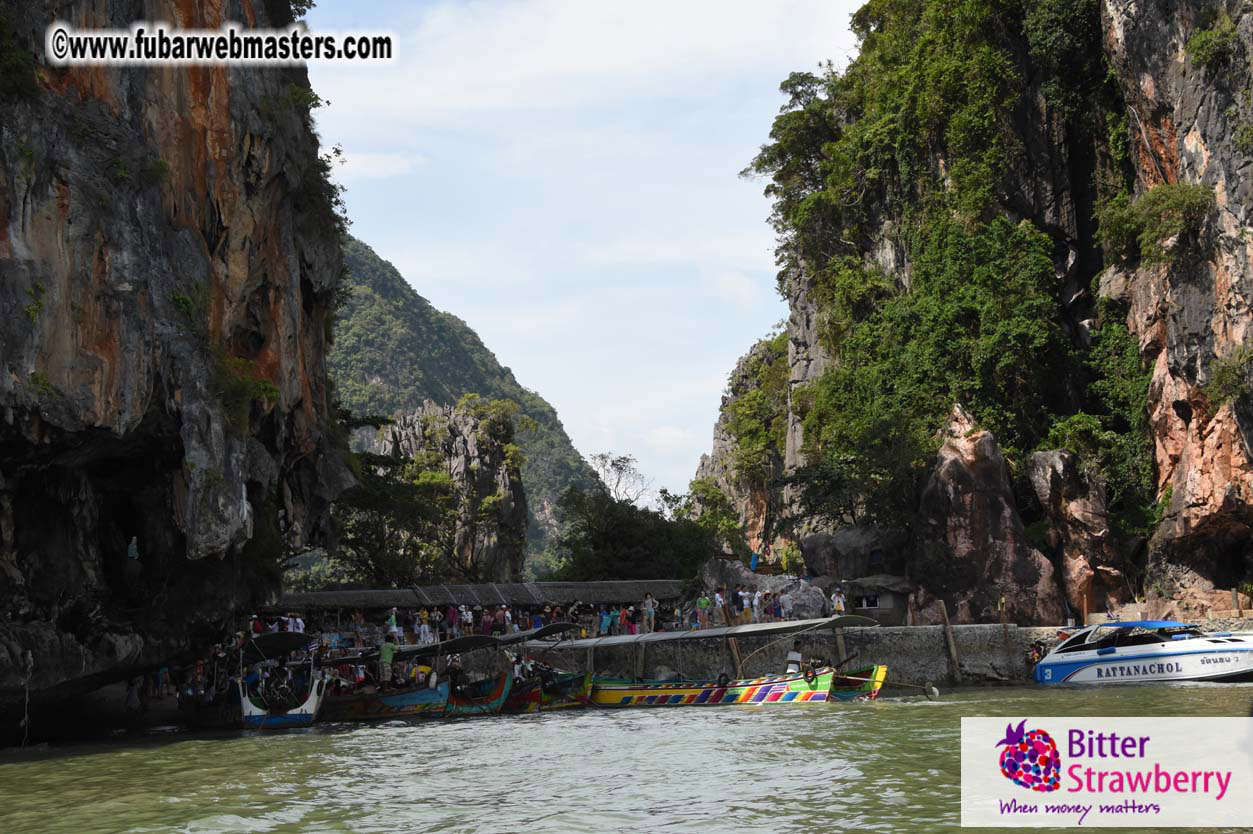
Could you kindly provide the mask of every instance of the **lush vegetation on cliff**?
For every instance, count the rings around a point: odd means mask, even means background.
[[[531,524],[531,551],[543,550],[545,533],[555,530],[551,517],[560,496],[570,485],[586,487],[594,482],[594,474],[572,445],[554,409],[539,395],[521,386],[462,319],[435,309],[408,284],[397,270],[361,242],[350,237],[345,245],[346,281],[352,292],[338,312],[334,347],[328,362],[342,404],[353,413],[391,416],[416,410],[426,398],[450,406],[470,392],[488,399],[514,401],[531,421],[516,440],[526,456],[522,471],[532,513],[544,524]]]
[[[1092,181],[1080,184],[1078,257],[1087,268],[1105,258],[1173,258],[1207,211],[1213,196],[1194,186],[1164,186],[1132,201],[1122,105],[1102,63],[1097,0],[870,0],[852,18],[861,53],[843,72],[794,73],[780,87],[788,100],[748,173],[767,178],[779,240],[780,289],[798,273],[811,277],[831,367],[818,381],[793,393],[792,407],[803,419],[809,470],[795,474],[812,509],[836,520],[899,522],[916,508],[916,489],[936,450],[936,434],[954,402],[963,404],[995,434],[1015,470],[1028,451],[1064,445],[1111,484],[1113,509],[1128,528],[1144,529],[1155,502],[1146,409],[1147,375],[1118,311],[1066,286],[1064,240],[1040,218],[1022,214],[1030,196],[1022,191],[1036,161],[1024,146],[1024,126],[1038,91],[1072,158],[1086,160]],[[884,274],[870,255],[887,247],[908,267]],[[762,418],[753,431],[735,431],[748,457],[771,422]],[[771,409],[754,405],[750,413],[770,414]]]
[[[727,428],[736,441],[733,457],[735,474],[747,484],[762,484],[774,477],[782,461],[787,424],[787,333],[781,332],[759,343],[750,353],[743,369],[743,379],[733,379],[729,391],[730,399],[725,409]]]
[[[495,478],[455,477],[456,467],[474,468],[491,461],[516,483],[525,458],[515,440],[519,426],[529,426],[529,419],[519,416],[519,407],[510,400],[491,400],[468,394],[459,400],[452,413],[423,414],[413,457],[395,457],[367,452],[346,452],[357,485],[338,498],[331,511],[336,543],[331,556],[289,571],[285,580],[289,589],[313,590],[336,586],[399,587],[446,582],[492,582],[499,567],[488,559],[523,549],[522,531],[509,529],[500,510],[510,496],[499,493]],[[477,461],[462,460],[463,440],[449,425],[459,414],[473,417]],[[363,426],[381,427],[386,424],[378,418],[357,418],[341,410],[340,417],[344,432]]]

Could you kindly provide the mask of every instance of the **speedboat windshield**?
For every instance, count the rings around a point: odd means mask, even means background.
[[[1054,651],[1059,653],[1079,651],[1087,651],[1113,647],[1146,645],[1205,636],[1197,627],[1176,623],[1146,622],[1142,623],[1119,623],[1101,624],[1079,631],[1063,641]]]

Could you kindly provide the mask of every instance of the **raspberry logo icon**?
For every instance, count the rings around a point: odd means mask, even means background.
[[[1002,774],[1016,784],[1033,791],[1042,792],[1051,792],[1059,789],[1060,759],[1056,743],[1046,731],[1038,729],[1025,730],[1026,719],[1015,728],[1012,724],[1007,725],[1005,738],[995,746],[1005,746],[1000,755],[999,763]]]

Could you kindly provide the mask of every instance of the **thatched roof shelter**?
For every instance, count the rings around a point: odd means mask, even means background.
[[[576,601],[593,604],[637,603],[649,592],[660,601],[675,600],[682,596],[685,583],[680,580],[649,580],[645,581],[499,583],[471,585],[441,585],[379,590],[361,589],[285,593],[271,610],[385,609],[393,607],[411,608],[435,605],[461,604],[486,606],[501,605],[528,607],[549,604],[564,606]]]

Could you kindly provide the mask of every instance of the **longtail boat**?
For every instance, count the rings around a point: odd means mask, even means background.
[[[292,706],[266,705],[264,701],[259,706],[247,691],[241,692],[242,723],[245,728],[256,729],[269,729],[311,725],[316,720],[324,698],[326,681],[318,674],[310,685],[304,700]]]
[[[590,694],[591,674],[565,672],[530,660],[530,650],[538,648],[541,654],[561,644],[565,636],[580,629],[579,625],[569,622],[558,622],[527,632],[506,635],[500,639],[503,645],[525,645],[525,654],[514,657],[515,669],[519,666],[530,671],[529,675],[515,678],[511,692],[502,711],[508,713],[528,713],[561,709],[580,708],[586,706]],[[557,641],[544,643],[538,641],[557,636]]]
[[[886,679],[888,666],[879,664],[838,673],[833,677],[828,700],[841,701],[872,700],[876,699]]]
[[[741,680],[660,682],[656,681],[635,682],[596,678],[592,684],[591,703],[604,707],[681,706],[823,702],[833,700],[875,699],[886,674],[886,666],[875,666],[857,670],[854,674],[870,678],[870,682],[856,682],[856,686],[835,686],[840,676],[833,667]]]
[[[844,672],[824,663],[803,664],[798,671],[749,678],[723,675],[716,680],[636,680],[599,676],[592,678],[589,703],[601,707],[684,706],[738,704],[759,704],[870,700],[877,696],[886,678],[887,666],[871,665]],[[745,625],[686,632],[666,632],[573,641],[566,648],[587,650],[591,666],[595,649],[605,647],[632,646],[637,652],[637,668],[643,668],[643,654],[649,646],[683,640],[726,639],[739,669],[752,654],[741,658],[737,638],[779,635],[792,636],[821,629],[875,627],[879,623],[867,617],[847,615],[813,620]]]
[[[317,718],[326,693],[326,681],[322,672],[316,668],[312,651],[317,645],[307,634],[292,632],[274,632],[255,635],[229,655],[224,666],[228,668],[237,664],[237,669],[211,697],[180,694],[180,712],[191,725],[198,728],[229,729],[268,729],[311,725]],[[309,651],[308,662],[288,663],[288,656]],[[261,666],[266,667],[264,677],[255,677]],[[246,675],[244,671],[255,665],[254,673]],[[223,668],[215,673],[225,674],[227,669]]]
[[[401,688],[380,688],[372,686],[344,694],[330,692],[322,711],[322,721],[363,721],[404,717],[437,718],[495,714],[501,711],[513,688],[512,675],[507,673],[470,683],[460,671],[441,680],[434,670],[439,659],[490,648],[498,649],[562,634],[579,627],[571,623],[557,623],[529,631],[500,636],[467,635],[438,643],[396,646],[392,663],[412,663],[429,659],[432,670],[425,679]],[[374,665],[379,659],[379,650],[374,649],[335,660],[326,660],[327,665]]]
[[[512,672],[502,672],[494,678],[489,678],[461,686],[452,685],[444,712],[445,717],[459,717],[481,715],[492,715],[500,713],[508,697],[513,681]]]
[[[439,681],[437,675],[431,674],[426,679],[401,688],[381,689],[377,687],[368,687],[358,691],[343,694],[329,693],[323,708],[321,721],[363,721],[404,717],[438,718],[445,715],[450,696],[449,681]],[[447,656],[497,646],[499,641],[494,637],[482,635],[468,635],[439,643],[396,647],[392,662],[411,662]],[[379,654],[377,649],[333,661],[327,661],[328,665],[355,665],[377,663]]]
[[[364,692],[344,695],[329,694],[323,705],[321,720],[326,722],[347,721],[362,721],[403,717],[442,717],[449,695],[449,684],[444,681],[431,686],[425,683],[400,690]]]
[[[585,707],[590,698],[593,676],[589,673],[569,673],[559,672],[548,677],[542,676],[516,683],[505,705],[503,713],[532,713]]]

